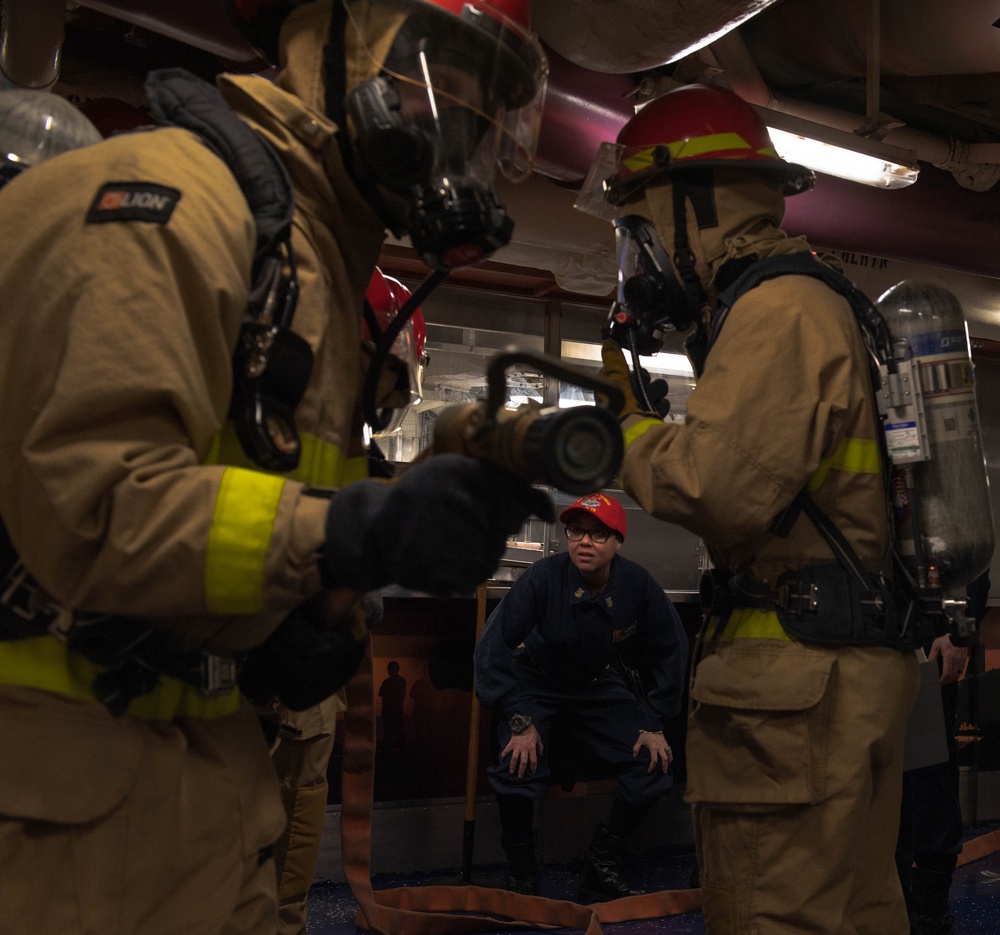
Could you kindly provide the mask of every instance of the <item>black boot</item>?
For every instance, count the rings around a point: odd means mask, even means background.
[[[538,895],[540,869],[536,856],[536,836],[533,829],[534,811],[534,801],[523,796],[510,794],[497,794],[497,800],[501,829],[501,844],[509,862],[504,881],[505,890],[528,895]]]
[[[949,912],[949,894],[952,878],[951,874],[914,867],[911,872],[911,893],[912,899],[911,920],[911,935],[953,935],[953,918]]]
[[[606,826],[600,824],[585,855],[583,871],[578,888],[578,903],[587,904],[638,895],[637,891],[630,889],[622,879],[619,873],[619,866],[626,842],[624,838],[611,834]]]
[[[528,841],[510,843],[502,842],[503,849],[508,859],[508,866],[505,874],[504,883],[505,889],[512,892],[528,895],[538,895],[539,886],[540,868],[535,855],[536,845],[536,838],[533,834]]]

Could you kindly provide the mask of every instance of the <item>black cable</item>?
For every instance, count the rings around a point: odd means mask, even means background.
[[[654,414],[657,410],[651,402],[647,392],[647,385],[642,378],[642,371],[635,334],[636,328],[633,323],[626,329],[627,339],[632,360],[633,372],[632,382],[639,402],[645,412]]]

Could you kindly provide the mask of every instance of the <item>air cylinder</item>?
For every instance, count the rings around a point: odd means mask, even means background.
[[[989,567],[994,549],[994,534],[987,473],[975,394],[974,371],[965,317],[958,299],[947,290],[927,282],[907,280],[894,285],[879,298],[877,305],[892,334],[897,359],[911,359],[923,398],[924,427],[931,456],[925,460],[893,468],[893,514],[900,553],[920,585],[954,591],[967,584]]]

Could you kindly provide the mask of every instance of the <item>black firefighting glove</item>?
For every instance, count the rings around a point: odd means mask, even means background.
[[[323,618],[323,605],[326,595],[321,593],[292,611],[265,642],[248,653],[240,669],[238,684],[243,694],[253,703],[264,706],[279,702],[291,710],[301,711],[319,704],[339,690],[356,672],[364,655],[367,642],[367,630],[360,612],[352,608],[350,625],[331,627]]]
[[[373,480],[357,482],[338,492],[331,501],[326,523],[326,540],[320,565],[325,587],[371,591],[392,583],[411,589],[438,595],[470,592],[497,568],[508,538],[519,530],[530,514],[554,522],[554,509],[550,498],[513,474],[488,463],[460,455],[446,454],[431,458],[406,470],[399,478],[389,482]]]
[[[642,407],[648,412],[655,413],[661,420],[670,412],[670,402],[667,397],[669,390],[667,381],[662,378],[653,379],[648,371],[640,367],[637,374],[631,375],[631,382],[637,399]]]
[[[620,421],[631,415],[641,415],[662,419],[669,410],[670,404],[667,398],[668,386],[666,381],[662,379],[652,380],[647,372],[640,367],[640,375],[645,391],[640,388],[631,372],[621,347],[613,340],[609,338],[602,343],[602,358],[603,364],[600,375],[616,384],[621,390],[626,400],[618,414]]]

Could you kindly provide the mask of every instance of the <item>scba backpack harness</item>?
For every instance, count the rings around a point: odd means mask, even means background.
[[[703,608],[719,621],[719,632],[732,611],[740,606],[775,611],[784,630],[803,642],[831,646],[885,646],[908,652],[935,635],[935,624],[893,542],[891,548],[893,579],[865,569],[850,543],[804,488],[773,522],[772,529],[779,536],[787,536],[800,513],[805,513],[831,548],[837,563],[783,573],[776,582],[764,582],[745,574],[734,575],[723,569],[712,569],[702,577],[701,592]],[[688,342],[700,371],[732,308],[741,296],[764,281],[784,275],[805,275],[819,279],[849,302],[871,358],[871,378],[877,393],[883,381],[880,368],[893,367],[892,339],[885,321],[869,299],[847,278],[808,251],[751,261],[719,295],[718,309],[709,331],[696,332]],[[889,461],[881,424],[877,425],[887,512],[889,507]]]

